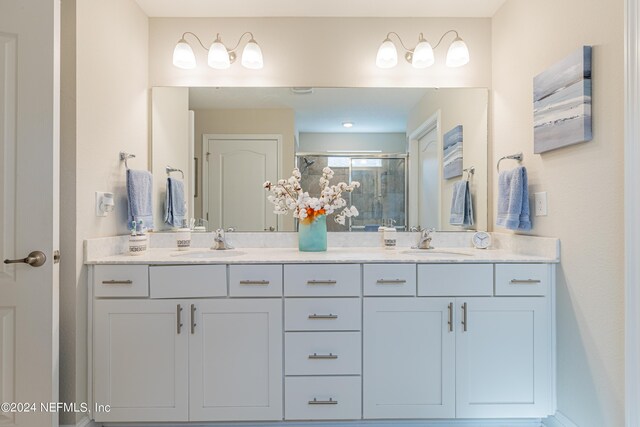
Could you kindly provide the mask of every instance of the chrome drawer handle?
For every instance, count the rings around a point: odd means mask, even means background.
[[[133,284],[133,281],[131,280],[106,280],[101,282],[103,283],[101,284],[108,285],[124,285]]]
[[[242,285],[267,285],[271,282],[268,280],[243,280],[239,282],[241,286]]]
[[[181,329],[183,325],[182,321],[181,320],[181,313],[183,309],[182,308],[180,304],[177,304],[177,328],[177,334],[179,334],[181,333]]]
[[[308,358],[311,359],[338,359],[338,355],[333,355],[335,354],[330,353],[327,355],[319,355],[316,353],[312,354],[314,355],[309,355]]]
[[[307,317],[310,319],[337,319],[338,317],[338,315],[332,314],[331,313],[327,315],[320,315],[313,313],[315,314],[311,314]]]
[[[399,279],[381,279],[377,280],[378,285],[379,284],[402,284],[407,283],[407,280]]]
[[[537,284],[541,283],[541,280],[533,279],[513,279],[509,282],[512,284]]]
[[[333,285],[337,283],[337,281],[335,280],[310,280],[306,282],[308,283],[306,284],[313,285]]]
[[[331,398],[328,399],[330,400],[317,400],[317,398],[315,398],[311,401],[308,401],[308,404],[311,405],[337,405],[338,403],[338,401]]]

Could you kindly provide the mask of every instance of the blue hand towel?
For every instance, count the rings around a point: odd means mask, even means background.
[[[527,231],[531,229],[528,186],[527,172],[525,167],[521,166],[509,171],[501,172],[499,176],[498,201],[498,209],[496,225],[504,227],[509,229]]]
[[[152,200],[153,180],[150,172],[141,170],[134,170],[128,169],[126,173],[128,205],[128,217],[129,225],[132,221],[136,221],[137,227],[142,228],[153,229],[153,207]]]
[[[186,215],[184,188],[184,184],[182,180],[171,177],[167,178],[167,185],[165,209],[165,215],[164,219],[165,223],[175,227],[181,227]]]
[[[469,227],[473,225],[473,211],[471,195],[469,184],[467,180],[458,181],[454,186],[451,205],[450,224],[452,225]]]

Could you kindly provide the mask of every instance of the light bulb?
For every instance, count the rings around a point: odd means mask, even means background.
[[[208,58],[208,64],[211,68],[218,69],[226,69],[230,67],[230,61],[229,54],[225,46],[218,37],[212,44],[209,49]]]
[[[447,67],[459,67],[465,65],[469,62],[469,51],[467,46],[465,42],[458,36],[452,43],[449,48],[446,59],[446,63]]]
[[[184,69],[192,69],[196,67],[196,61],[194,53],[192,49],[189,45],[184,38],[179,40],[174,49],[173,56],[173,62],[174,66]]]
[[[254,69],[262,69],[264,65],[263,62],[263,58],[261,49],[255,40],[252,38],[247,44],[243,50],[242,56],[241,63],[245,68]]]
[[[376,61],[376,65],[380,68],[386,69],[396,67],[398,60],[397,51],[395,46],[391,40],[388,38],[383,41],[380,47],[377,54]]]
[[[421,69],[426,68],[434,64],[435,60],[432,46],[425,39],[421,39],[415,49],[412,55],[412,66],[417,69]]]

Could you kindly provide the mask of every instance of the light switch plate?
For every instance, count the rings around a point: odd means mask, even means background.
[[[535,202],[535,216],[547,216],[548,211],[547,210],[547,192],[539,192],[534,194]]]

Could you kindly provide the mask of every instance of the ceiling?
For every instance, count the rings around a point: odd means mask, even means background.
[[[492,17],[506,0],[397,0],[391,1],[371,0],[226,0],[135,0],[149,17]]]
[[[428,91],[438,89],[412,88],[314,88],[312,94],[295,95],[290,88],[189,88],[189,109],[270,109],[281,108],[294,110],[296,129],[300,132],[330,132],[335,133],[352,132],[356,133],[367,132],[405,132],[410,111]],[[354,122],[353,128],[346,129],[341,124],[346,121]]]

